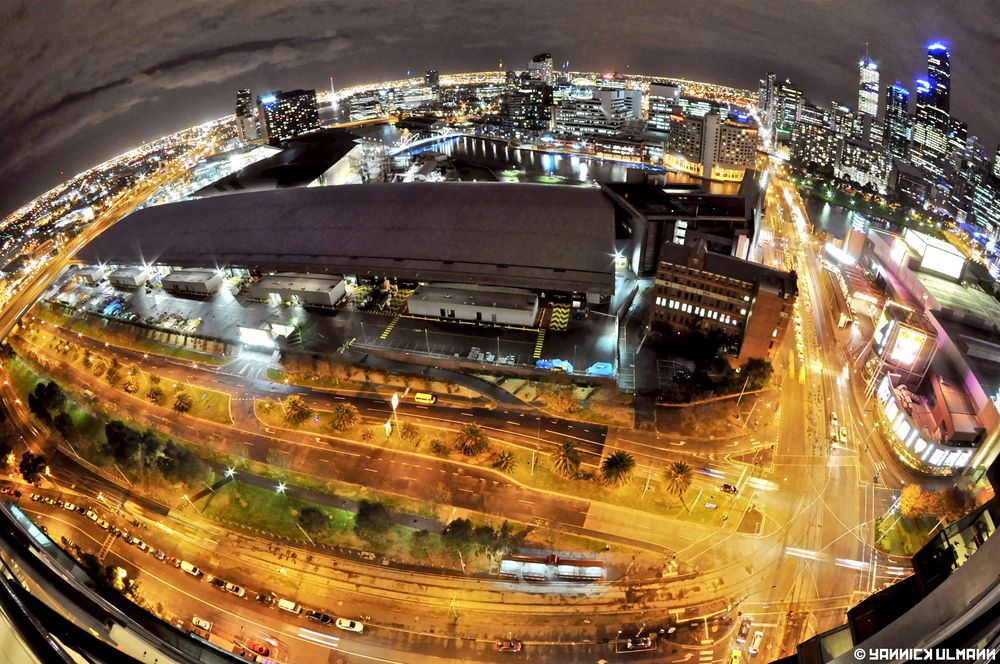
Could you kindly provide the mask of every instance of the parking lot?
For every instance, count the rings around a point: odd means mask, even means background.
[[[93,286],[78,284],[64,277],[48,297],[80,310],[175,331],[231,340],[238,339],[237,327],[264,328],[271,324],[297,326],[299,331],[290,338],[292,348],[309,352],[331,352],[348,342],[360,347],[379,348],[443,358],[471,360],[494,366],[534,366],[538,360],[561,360],[572,364],[578,375],[597,362],[614,363],[617,328],[613,317],[605,313],[560,315],[556,330],[432,319],[405,314],[405,302],[412,290],[400,288],[384,295],[385,305],[380,308],[370,286],[357,286],[336,310],[306,309],[300,306],[252,299],[245,292],[236,295],[228,283],[207,299],[170,294],[156,285],[129,290],[117,289],[106,282]]]

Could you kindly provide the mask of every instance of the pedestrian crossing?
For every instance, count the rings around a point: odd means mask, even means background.
[[[699,664],[705,664],[713,661],[714,655],[714,650],[700,650],[699,653],[699,659],[698,657]]]
[[[399,315],[396,315],[387,327],[383,331],[379,338],[384,341],[389,335],[394,327],[401,318]]]
[[[538,329],[537,339],[534,347],[533,354],[533,358],[537,360],[541,358],[542,350],[544,343],[546,333],[546,329]]]
[[[548,327],[555,331],[565,331],[568,327],[571,311],[570,305],[563,303],[557,303],[552,305],[552,312]]]

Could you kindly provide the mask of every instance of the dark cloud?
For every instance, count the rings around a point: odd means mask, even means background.
[[[856,102],[856,64],[868,41],[872,57],[880,64],[884,82],[909,82],[923,74],[925,44],[941,38],[952,46],[953,110],[991,149],[1000,137],[993,110],[1000,107],[1000,87],[994,70],[1000,3],[974,0],[886,2],[831,0],[638,0],[619,2],[522,0],[387,2],[364,0],[320,1],[172,0],[5,0],[0,11],[0,51],[5,57],[0,72],[0,215],[66,178],[138,143],[231,112],[236,87],[264,89],[325,86],[332,75],[340,86],[399,76],[433,67],[445,72],[493,68],[501,58],[508,67],[520,67],[534,52],[552,51],[557,61],[570,60],[572,68],[653,73],[755,88],[757,79],[770,69],[801,84],[814,102]]]

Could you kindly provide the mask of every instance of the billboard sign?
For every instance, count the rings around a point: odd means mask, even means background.
[[[916,361],[919,354],[927,338],[926,334],[920,331],[904,326],[900,326],[891,352],[889,358],[892,361],[908,367],[912,367]]]

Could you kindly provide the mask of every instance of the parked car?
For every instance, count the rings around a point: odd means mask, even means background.
[[[501,640],[496,643],[496,650],[500,652],[520,652],[523,648],[523,643],[516,640]]]
[[[305,613],[307,619],[325,625],[329,625],[334,619],[330,616],[321,612],[313,610],[307,610]]]
[[[731,484],[726,483],[722,484],[720,488],[722,492],[728,493],[733,495],[737,495],[738,490],[735,486]]]
[[[848,432],[846,427],[840,427],[839,434],[839,439],[842,444],[848,444]]]
[[[216,577],[212,577],[208,580],[212,585],[221,590],[225,589],[227,585],[226,581],[220,578]]]
[[[246,593],[245,589],[237,585],[232,583],[226,582],[223,587],[223,589],[237,596],[242,598]]]
[[[163,562],[166,558],[166,554],[160,550],[151,548],[149,551],[150,554],[154,556],[158,560]]]
[[[335,622],[336,626],[337,627],[343,630],[350,631],[358,633],[362,633],[364,629],[364,624],[360,622],[342,618],[337,618]]]
[[[255,599],[257,602],[269,607],[273,607],[276,601],[276,597],[274,593],[258,592]]]
[[[191,621],[194,626],[207,632],[211,631],[213,626],[212,623],[195,615],[191,620]]]

